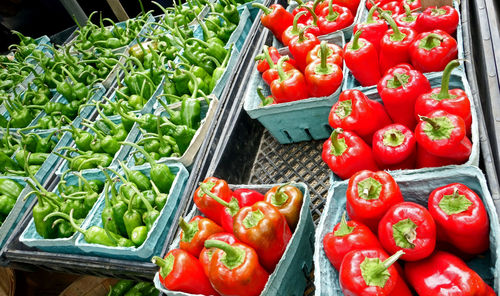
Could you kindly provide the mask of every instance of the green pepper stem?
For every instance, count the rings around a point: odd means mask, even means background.
[[[388,258],[383,262],[384,267],[387,269],[397,261],[401,256],[405,254],[406,253],[402,250],[400,250]]]
[[[253,2],[252,7],[258,8],[264,11],[262,12],[267,15],[273,12],[273,10],[269,8],[262,4],[258,3],[254,3]]]
[[[245,257],[246,252],[242,249],[238,247],[234,247],[227,243],[222,241],[216,240],[206,240],[204,244],[206,248],[217,248],[225,252],[226,256],[222,259],[223,263],[228,269],[232,269],[236,268],[244,263]]]
[[[317,26],[318,18],[318,17],[314,11],[314,9],[312,9],[308,6],[302,6],[311,14],[311,18],[312,16],[314,26]],[[315,2],[316,4],[316,1]]]
[[[279,186],[274,194],[273,206],[274,205],[280,206],[282,205],[288,201],[289,197],[286,193],[282,191],[287,185],[290,185],[290,183],[286,183]]]
[[[87,231],[83,229],[75,223],[74,218],[73,220],[73,215],[74,209],[71,209],[69,216],[69,221],[73,228],[79,232],[85,235]]]
[[[269,53],[269,47],[266,45],[264,45],[263,50],[264,57],[266,60],[270,68],[270,69],[274,69],[276,67]]]
[[[127,180],[120,174],[115,170],[112,168],[109,167],[105,168],[105,169],[110,171],[120,178],[120,179],[124,185],[125,184],[128,183],[128,180]]]
[[[441,84],[441,89],[438,95],[438,99],[446,99],[450,97],[449,88],[449,82],[451,74],[452,71],[459,66],[459,62],[456,58],[455,60],[450,61],[444,69]]]
[[[355,51],[361,48],[359,41],[360,35],[361,35],[363,30],[361,29],[360,28],[353,36],[353,38],[351,42],[351,49]]]
[[[425,116],[421,116],[419,115],[420,120],[424,121],[430,124],[434,130],[438,130],[440,129],[440,125],[432,118],[427,117]]]
[[[399,29],[393,18],[387,13],[385,11],[381,13],[382,18],[384,18],[388,24],[389,24],[393,31],[393,34],[390,35],[391,40],[400,41],[404,40],[404,39],[406,36],[406,34],[402,33]]]
[[[124,145],[130,146],[134,148],[143,154],[146,159],[151,166],[152,169],[155,165],[156,167],[156,162],[152,156],[141,147],[138,145],[134,143],[128,142],[119,142],[119,144]]]
[[[302,11],[298,13],[297,13],[294,18],[293,20],[293,24],[291,32],[294,36],[295,35],[299,33],[299,31],[298,26],[297,28],[299,18],[307,13],[308,12]]]
[[[289,60],[289,57],[287,56],[282,56],[278,61],[277,67],[279,78],[281,82],[285,81],[288,77],[285,72],[283,68],[283,63],[288,60]]]
[[[333,10],[333,2],[332,0],[328,0],[329,13],[328,14],[326,17],[326,20],[330,21],[328,22],[332,22],[334,21],[338,18],[339,14],[339,13]]]
[[[210,186],[204,183],[200,183],[200,188],[204,194],[208,195],[210,197],[220,204],[227,208],[230,206],[228,202],[225,201],[210,191]]]
[[[372,6],[372,7],[369,11],[367,17],[366,23],[371,24],[369,23],[373,23],[376,21],[373,19],[373,15],[375,11],[376,11],[378,7],[378,3],[377,3]]]
[[[181,69],[181,71],[189,76],[194,85],[193,92],[191,98],[195,99],[197,95],[199,87],[199,84],[195,75],[192,73],[183,69]]]

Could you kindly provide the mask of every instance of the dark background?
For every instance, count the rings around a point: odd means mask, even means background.
[[[50,36],[76,25],[59,0],[0,0],[0,52],[4,52],[10,44],[19,42],[18,38],[10,33],[10,30],[15,30],[32,37],[38,37],[44,35]],[[102,11],[104,17],[108,17],[116,21],[116,19],[109,6],[105,0],[77,0],[87,16],[93,11]],[[140,6],[138,0],[121,0],[122,5],[130,17],[136,16],[140,11]],[[142,0],[146,10],[155,10],[155,15],[162,12],[148,0]],[[165,6],[171,6],[172,0],[156,0],[161,4]]]

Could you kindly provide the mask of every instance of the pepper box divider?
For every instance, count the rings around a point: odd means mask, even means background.
[[[444,167],[479,166],[480,152],[479,142],[478,111],[475,104],[470,87],[463,72],[458,70],[455,70],[451,73],[449,87],[451,89],[458,88],[463,89],[469,98],[472,118],[471,133],[472,150],[468,160],[464,164],[458,165],[449,165]],[[369,99],[375,100],[383,104],[376,87],[371,87],[363,92]],[[441,73],[435,73],[428,77],[430,83],[432,88],[440,87],[442,75]],[[419,169],[397,170],[391,172],[398,173],[413,174],[434,169],[435,168],[423,168]],[[333,182],[342,180],[332,172],[330,175],[330,181]]]
[[[264,96],[270,94],[269,88],[262,78],[261,75],[255,67],[249,81],[247,89],[244,95],[244,108],[250,117],[257,120],[282,144],[284,144],[328,138],[332,130],[328,123],[328,115],[333,104],[337,101],[345,80],[345,75],[342,83],[339,87],[332,95],[325,97],[315,97],[291,102],[276,104],[272,104],[264,107],[260,106],[261,100],[256,92],[257,87],[262,87]],[[327,36],[323,36],[318,39],[324,40],[337,45],[343,48],[345,42],[344,37],[342,32],[337,32]],[[290,55],[287,47],[279,49],[281,55]],[[344,62],[343,74],[346,68]]]
[[[458,59],[460,59],[460,66],[457,68],[461,71],[464,71],[464,43],[463,32],[460,9],[459,6],[459,2],[455,1],[453,5],[459,15],[459,21],[456,32],[456,36],[453,36],[457,42],[458,55]],[[346,77],[346,82],[344,86],[343,90],[350,89],[358,89],[363,91],[374,86],[361,86],[355,78],[350,70],[346,66],[346,72],[344,72]],[[438,72],[432,72],[424,73],[425,76],[429,78],[431,76],[438,74],[442,75],[442,71]],[[363,9],[363,21],[365,21],[368,14],[368,10]]]
[[[149,260],[155,253],[160,252],[163,245],[163,241],[166,237],[172,224],[175,213],[180,210],[178,206],[181,200],[189,174],[182,164],[172,163],[168,163],[171,172],[176,175],[169,192],[167,202],[164,206],[149,232],[145,241],[140,247],[111,247],[103,245],[87,243],[84,238],[83,234],[79,233],[76,239],[76,247],[85,254],[94,255],[110,258],[124,259],[128,260],[145,261]],[[90,217],[84,221],[81,228],[86,229],[92,226],[96,226],[103,227],[102,223],[101,214],[104,208],[104,199],[100,198],[94,207],[95,209]],[[150,169],[149,164],[141,166],[131,167],[130,170],[137,170],[149,177]],[[115,186],[121,186],[122,182],[118,182]],[[125,175],[121,169],[118,173]]]
[[[500,269],[500,248],[498,244],[500,236],[500,225],[493,201],[483,174],[477,167],[469,166],[448,168],[412,174],[402,174],[391,173],[398,184],[405,200],[417,203],[427,208],[427,201],[430,193],[436,188],[456,182],[464,184],[470,188],[480,196],[486,208],[490,222],[490,250],[465,263],[474,270],[489,284],[493,284],[492,286],[497,294],[500,290],[500,283],[497,275]],[[326,234],[332,231],[334,226],[340,221],[342,215],[346,208],[346,193],[348,180],[341,182],[335,182],[330,188],[326,205],[321,216],[316,232],[314,260],[315,276],[314,282],[316,289],[315,295],[343,295],[339,283],[339,274],[333,267],[326,256],[323,247],[323,239]]]
[[[30,247],[34,247],[47,252],[64,253],[70,253],[74,254],[82,252],[74,245],[78,234],[77,230],[71,237],[65,238],[45,239],[37,233],[33,217],[32,218],[20,236],[19,241]],[[99,180],[105,182],[106,179],[104,174],[98,170],[88,170],[81,173],[83,177],[88,180]],[[72,174],[67,174],[64,179],[67,183],[67,185],[77,185],[79,181],[78,177]],[[90,211],[88,213],[84,221],[88,220],[96,210],[98,204],[103,199],[103,195],[101,194]],[[58,186],[55,186],[52,192],[57,193],[58,191]]]
[[[197,153],[203,141],[207,135],[210,126],[215,116],[219,101],[214,95],[208,96],[211,100],[209,107],[203,98],[199,98],[201,105],[201,123],[190,143],[190,145],[181,157],[165,157],[158,160],[158,162],[178,162],[188,168],[193,164]],[[132,154],[137,149],[122,145],[122,147],[118,152],[117,159],[126,159],[126,163],[132,166],[135,165],[134,158]],[[128,136],[132,135],[132,131],[134,131],[134,135],[130,139],[127,137],[126,141],[131,142],[135,142],[142,139],[142,133],[136,122]],[[170,118],[170,115],[165,111],[163,107],[161,107],[155,110],[155,116],[164,116]],[[180,109],[181,103],[179,102],[168,106],[175,111]],[[125,149],[125,147],[129,148],[131,149]]]
[[[292,295],[297,296],[302,295],[306,285],[306,280],[312,267],[312,254],[314,235],[314,225],[311,214],[309,210],[310,200],[309,191],[306,184],[302,183],[291,183],[301,190],[304,196],[298,224],[289,242],[283,255],[277,265],[274,271],[270,276],[260,296],[270,295]],[[155,287],[167,296],[194,296],[192,294],[168,290],[163,286],[159,279],[159,273],[157,272],[154,278]],[[232,190],[245,188],[252,189],[264,194],[271,188],[283,184],[268,184],[264,185],[229,185]],[[201,215],[195,206],[185,218],[188,221],[196,215]],[[180,237],[179,234],[168,249],[171,250],[179,247]]]

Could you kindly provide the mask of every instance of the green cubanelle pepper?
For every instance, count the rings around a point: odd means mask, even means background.
[[[12,198],[16,200],[19,196],[24,188],[24,187],[17,182],[13,180],[9,179],[5,178],[7,179],[0,179],[0,194],[5,195]]]
[[[105,225],[104,223],[104,230],[106,233],[109,239],[114,242],[114,244],[118,247],[133,247],[134,245],[133,241],[119,235],[108,230],[108,229],[106,226],[106,225],[108,221],[107,220]]]
[[[139,171],[134,170],[130,170],[122,161],[119,161],[119,163],[122,168],[123,169],[128,180],[136,185],[139,190],[142,191],[151,189],[151,186],[149,178],[146,175]],[[119,143],[123,145],[124,141]]]
[[[108,294],[106,295],[109,296],[122,296],[134,286],[135,282],[131,280],[121,280],[114,285],[115,286],[110,286],[110,289]]]
[[[160,192],[159,190],[153,181],[151,180],[152,187],[155,194],[154,204],[155,204],[156,209],[160,210],[161,211],[165,205],[167,201],[168,197],[168,195],[169,194]]]
[[[74,234],[75,230],[70,223],[70,216],[67,214],[62,212],[56,211],[55,211],[45,216],[45,217],[43,221],[46,222],[51,219],[55,217],[58,217],[63,219],[58,219],[53,222],[52,224],[52,228],[56,229],[57,234],[56,237],[59,238],[66,238],[71,236]],[[80,218],[75,221],[76,224],[80,225],[84,222],[84,218]],[[58,226],[57,228],[54,226]]]
[[[110,203],[109,192],[110,186],[115,186],[111,183],[112,181],[107,180],[105,183],[104,193],[105,205],[101,215],[102,224],[104,225],[104,229],[108,230],[111,232],[115,233],[119,233],[118,227],[114,218],[113,214],[113,210],[111,202]]]
[[[99,244],[107,246],[116,246],[115,241],[111,240],[108,236],[106,232],[103,228],[96,226],[92,226],[86,230],[77,225],[73,218],[73,210],[71,210],[69,217],[70,223],[75,230],[83,234],[86,242],[93,244]]]
[[[181,155],[186,151],[190,144],[196,132],[197,131],[184,125],[176,125],[169,121],[168,119],[164,118],[164,122],[159,128],[166,128],[169,134],[174,138],[179,149]]]
[[[106,176],[106,180],[110,185],[111,192],[112,198],[111,202],[112,204],[112,219],[116,225],[117,233],[123,236],[127,235],[127,232],[123,218],[125,213],[128,208],[127,204],[123,198],[120,198],[116,189],[115,182],[110,177],[108,173],[102,168],[100,168]]]
[[[141,194],[139,194],[139,197],[143,202],[146,206],[147,210],[143,215],[142,218],[148,230],[152,229],[155,222],[159,216],[160,212],[152,207],[151,203]]]
[[[137,197],[133,196],[129,201],[127,211],[124,213],[123,218],[124,223],[126,228],[127,234],[129,238],[132,238],[132,232],[136,227],[141,226],[143,225],[142,220],[141,214],[132,207],[132,200]]]
[[[138,247],[142,245],[146,239],[147,237],[148,232],[148,228],[146,226],[142,225],[136,227],[132,230],[130,238],[134,245]]]

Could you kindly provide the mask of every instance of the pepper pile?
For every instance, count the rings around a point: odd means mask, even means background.
[[[258,61],[257,70],[262,73],[262,78],[270,87],[272,96],[265,98],[259,89],[258,91],[259,97],[261,98],[263,106],[301,100],[311,97],[322,97],[331,95],[338,89],[342,82],[343,78],[342,65],[343,67],[343,52],[341,48],[334,44],[330,44],[325,41],[320,41],[313,35],[301,30],[298,36],[290,40],[289,49],[295,59],[291,59],[287,56],[281,56],[276,48],[264,46],[263,53],[255,57]]]
[[[315,36],[325,35],[346,28],[352,24],[356,15],[360,1],[358,0],[318,0],[305,2],[298,0],[299,6],[290,13],[279,4],[272,4],[269,8],[259,3],[251,5],[264,11],[261,17],[261,23],[273,33],[277,40],[288,46],[292,37],[298,36],[301,30],[305,30],[306,32]]]
[[[106,296],[159,296],[159,291],[155,288],[153,284],[149,282],[137,282],[130,280],[121,280],[112,286],[110,286],[109,292]]]
[[[427,8],[420,14],[412,13],[408,4],[395,1],[384,4],[381,4],[386,1],[378,1],[382,6],[372,6],[364,23],[358,24],[353,28],[354,39],[345,46],[345,59],[346,65],[351,71],[356,80],[363,86],[367,86],[377,84],[382,76],[386,74],[388,69],[402,63],[408,63],[421,72],[431,72],[442,71],[449,62],[457,57],[457,42],[452,36],[455,32],[459,21],[457,12],[453,7],[445,6],[440,8],[432,7]],[[407,14],[399,14],[399,5],[404,5]],[[419,1],[412,1],[416,6],[420,7]],[[389,30],[386,22],[390,25]]]
[[[481,277],[466,265],[459,257],[471,257],[485,252],[489,247],[489,222],[488,215],[480,197],[468,187],[459,183],[454,183],[440,187],[430,193],[427,208],[412,202],[405,202],[398,185],[390,174],[383,171],[376,172],[363,170],[350,177],[346,194],[347,202],[346,207],[351,221],[347,221],[344,213],[341,221],[323,239],[323,247],[327,257],[335,269],[339,271],[341,289],[347,295],[412,295],[406,283],[410,284],[419,295],[447,295],[452,292],[462,295],[495,295],[493,289],[484,282]],[[395,262],[399,259],[405,261],[404,272]],[[455,252],[456,256],[447,252]]]
[[[166,289],[188,293],[207,295],[260,295],[270,275],[281,258],[285,250],[299,219],[303,198],[302,191],[291,184],[285,184],[273,187],[264,195],[254,190],[244,189],[231,190],[226,181],[213,177],[209,177],[203,181],[195,192],[193,198],[198,210],[206,216],[195,216],[188,222],[181,218],[179,224],[182,229],[179,248],[172,250],[166,254],[165,258],[153,257],[153,262],[160,267],[160,280]]]
[[[322,158],[333,172],[344,180],[362,169],[376,170],[380,168],[393,170],[443,166],[453,164],[462,164],[468,160],[472,150],[472,144],[470,140],[472,118],[470,102],[464,90],[460,89],[449,90],[450,72],[460,64],[455,60],[448,64],[443,73],[441,87],[431,89],[429,82],[423,74],[406,64],[398,65],[388,70],[385,76],[379,82],[377,88],[384,105],[370,99],[359,90],[347,90],[341,93],[338,102],[333,105],[329,117],[329,123],[335,129],[328,140],[324,142]]]
[[[10,212],[14,206],[23,189],[24,189],[22,185],[20,185],[17,181],[5,178],[0,180],[0,226],[1,226]]]

